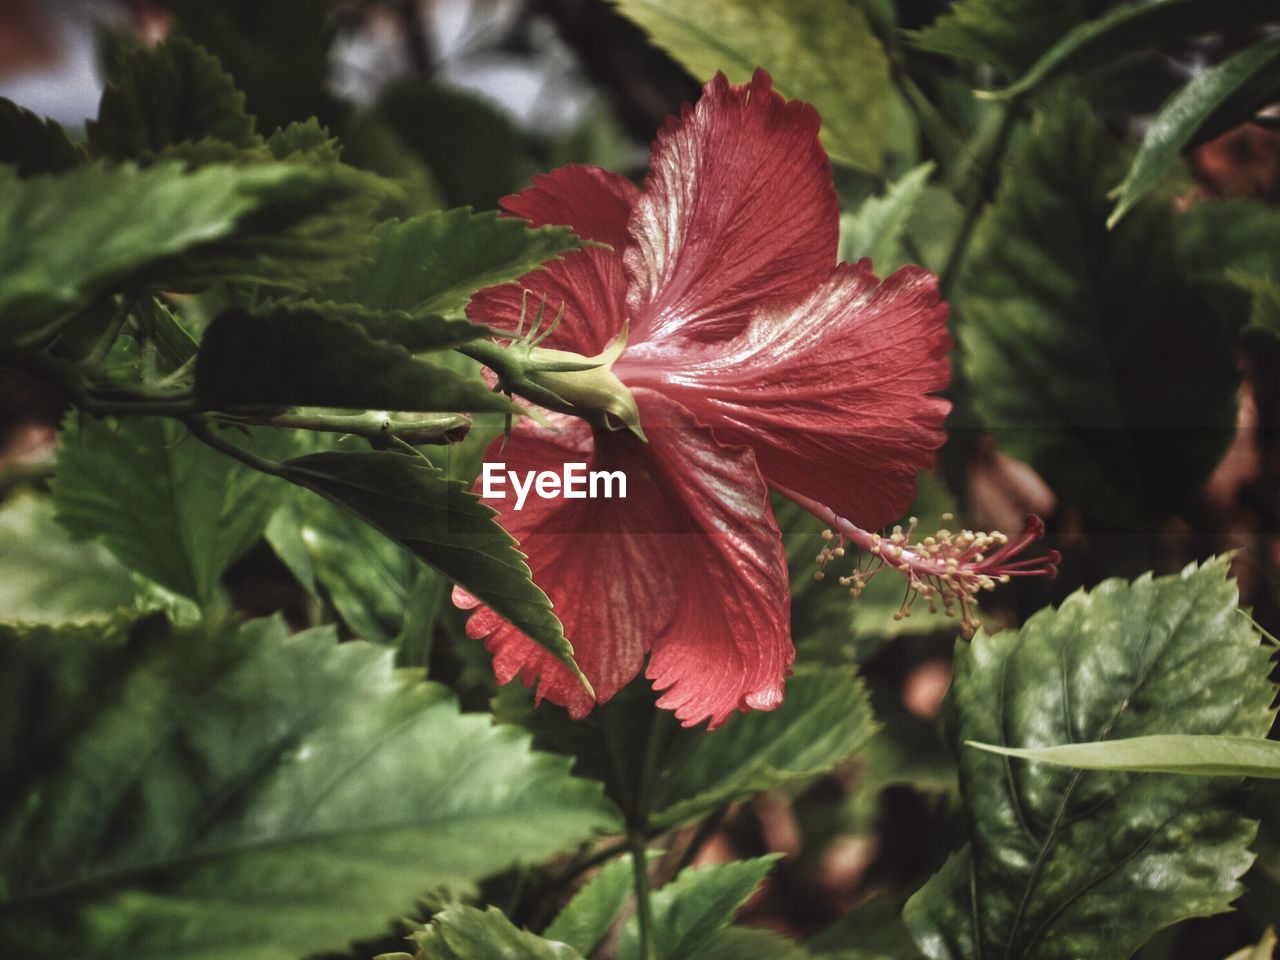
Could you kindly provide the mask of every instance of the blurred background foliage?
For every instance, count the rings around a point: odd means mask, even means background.
[[[941,275],[957,339],[949,441],[912,510],[925,522],[1017,531],[1026,512],[1040,513],[1063,560],[1057,580],[1028,579],[994,595],[983,616],[990,627],[1012,626],[1106,577],[1175,573],[1191,561],[1228,553],[1243,605],[1265,629],[1280,630],[1280,14],[1270,1],[956,0],[334,0],[6,1],[0,8],[0,95],[61,125],[66,136],[11,108],[0,110],[0,157],[21,176],[76,169],[84,152],[140,164],[142,171],[84,189],[123,196],[173,167],[236,163],[246,172],[222,200],[226,246],[164,262],[165,297],[146,300],[147,350],[120,343],[104,360],[120,375],[179,376],[214,317],[234,349],[224,309],[285,288],[381,311],[363,329],[446,294],[423,290],[413,303],[375,303],[379,280],[346,272],[354,253],[417,255],[416,240],[368,232],[371,223],[470,206],[483,213],[542,171],[567,163],[595,163],[642,181],[652,135],[718,68],[738,82],[761,64],[785,94],[818,106],[842,204],[841,258],[873,257],[879,274],[920,262]],[[422,921],[470,890],[521,927],[541,930],[610,847],[587,845],[592,829],[616,829],[616,810],[564,772],[599,778],[624,814],[630,801],[601,743],[645,735],[652,697],[642,683],[580,725],[513,686],[496,689],[482,645],[466,640],[446,574],[332,503],[243,468],[156,420],[115,423],[69,413],[63,392],[37,378],[0,368],[0,620],[47,624],[0,684],[18,702],[94,688],[102,724],[151,723],[129,684],[147,681],[158,704],[196,696],[189,743],[136,798],[113,798],[127,831],[109,843],[70,798],[42,824],[9,819],[7,869],[102,874],[138,869],[156,838],[206,814],[221,825],[180,849],[194,859],[255,825],[287,845],[294,771],[262,772],[277,744],[248,742],[228,717],[267,698],[279,723],[298,724],[320,755],[340,755],[351,730],[416,730],[391,758],[455,783],[367,776],[362,796],[448,806],[485,793],[502,764],[527,764],[528,795],[496,798],[491,820],[502,841],[456,833],[476,854],[451,870],[405,867],[405,856],[431,861],[431,830],[408,831],[362,863],[340,852],[235,870],[319,898],[310,907],[272,899],[269,882],[234,893],[307,932],[250,955],[235,939],[257,935],[243,911],[201,912],[226,876],[194,870],[178,894],[158,880],[122,900],[45,904],[21,915],[34,957],[75,952],[75,925],[39,941],[72,915],[144,957],[170,948],[147,940],[148,897],[178,897],[194,924],[223,932],[202,956],[361,957],[404,947],[396,910]],[[685,866],[735,865],[683,893],[723,926],[741,903],[738,927],[698,946],[697,957],[916,957],[898,911],[966,836],[959,766],[938,718],[951,675],[956,625],[923,613],[897,620],[901,588],[882,576],[858,603],[812,577],[821,526],[779,500],[793,578],[793,629],[801,667],[778,714],[734,720],[720,745],[672,731],[671,762],[645,815],[661,844],[654,875],[668,880]],[[1173,924],[1137,956],[1220,960],[1280,923],[1280,800],[1261,786],[1244,798],[1263,824],[1238,912]],[[60,288],[111,289],[76,264],[112,239],[115,209],[31,236],[5,236],[5,245],[50,251]],[[517,933],[458,907],[424,940],[427,956],[496,956]],[[103,754],[85,714],[67,706],[67,729],[49,731],[50,712],[10,721],[23,736],[61,736],[84,770],[128,761],[127,737]],[[466,440],[420,448],[452,478],[468,480],[503,415],[480,411]],[[537,755],[480,734],[469,713],[488,710],[531,735]],[[634,950],[634,932],[592,930],[579,903],[578,950]],[[351,442],[282,432],[276,456],[331,455]],[[402,687],[392,661],[451,689],[462,709]],[[451,353],[436,356],[437,374],[480,389],[473,363]],[[253,671],[273,657],[292,692],[278,697],[254,687]],[[301,167],[287,203],[264,178],[283,158]],[[439,752],[445,736],[476,744],[458,779]],[[281,619],[235,629],[201,619],[212,608]],[[339,794],[323,811],[329,824],[358,825],[360,804]],[[332,637],[372,640],[356,677]],[[89,308],[61,336],[66,350],[103,325]],[[621,910],[626,887],[605,870],[592,895]],[[252,209],[261,238],[236,242],[234,204]],[[166,791],[193,764],[203,770],[199,796]],[[382,407],[382,394],[347,394],[316,405]],[[106,617],[119,608],[168,611],[168,621]],[[218,706],[192,692],[230,675]],[[393,362],[373,338],[367,371]],[[224,659],[200,652],[221,631]],[[760,928],[807,941],[805,954]],[[66,621],[92,624],[78,646]],[[74,842],[94,836],[94,865]]]

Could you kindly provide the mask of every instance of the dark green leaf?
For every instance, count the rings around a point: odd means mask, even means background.
[[[1107,63],[1135,51],[1216,31],[1228,23],[1236,30],[1278,18],[1273,0],[1160,0],[1124,4],[1095,19],[1075,26],[1050,47],[1016,82],[995,94],[999,99],[1024,94],[1062,73],[1087,69]]]
[[[901,917],[902,904],[896,897],[881,895],[867,901],[848,913],[822,932],[805,942],[806,947],[815,960],[914,960],[920,956]]]
[[[180,35],[152,47],[139,46],[126,53],[116,65],[115,75],[103,94],[97,121],[88,123],[89,143],[101,154],[116,160],[153,157],[169,146],[207,139],[222,141],[237,148],[251,148],[263,142],[254,129],[254,119],[245,112],[244,97],[229,74],[223,72],[218,59]]]
[[[75,415],[63,433],[53,486],[59,521],[78,539],[100,539],[123,563],[168,589],[206,605],[218,595],[218,580],[228,565],[250,547],[262,534],[273,507],[273,490],[269,479],[204,446],[175,422],[158,418],[135,418],[116,424]]]
[[[1177,92],[1165,103],[1147,131],[1143,144],[1123,180],[1114,192],[1118,197],[1115,209],[1109,217],[1108,225],[1113,226],[1144,196],[1153,189],[1208,118],[1228,101],[1235,92],[1252,78],[1280,61],[1280,36],[1272,36],[1201,72]]]
[[[681,758],[670,766],[654,788],[651,821],[660,826],[674,826],[761,791],[782,786],[803,784],[856,753],[874,733],[874,724],[864,689],[855,669],[850,667],[807,670],[802,667],[789,679],[784,704],[775,711],[735,715],[719,731],[682,734],[693,742],[676,754]]]
[[[901,240],[911,214],[920,202],[926,185],[934,169],[933,162],[926,162],[913,169],[893,183],[883,195],[869,198],[855,212],[843,214],[840,220],[839,260],[853,263],[863,257],[870,257],[878,274],[885,276],[914,259],[904,251]]]
[[[465,894],[474,881],[519,863],[533,863],[619,825],[598,785],[569,777],[567,760],[531,753],[527,737],[482,715],[462,714],[449,690],[393,668],[393,651],[360,642],[336,644],[330,630],[289,635],[281,620],[175,628],[154,616],[140,623],[19,631],[0,627],[0,770],[7,796],[0,814],[0,954],[32,960],[87,956],[102,960],[169,960],[177,956],[224,960],[281,960],[337,951],[414,908],[415,897],[433,889]]]
[[[20,178],[43,174],[61,173],[76,167],[85,160],[85,153],[82,147],[72,141],[60,125],[46,118],[42,118],[7,99],[0,97],[0,164],[13,164]]]
[[[832,159],[872,173],[881,170],[887,140],[890,92],[889,60],[860,8],[843,0],[794,0],[786,4],[763,4],[740,0],[698,0],[684,3],[673,0],[612,0],[621,12],[637,23],[699,81],[705,81],[721,70],[736,84],[748,81],[757,66],[769,70],[781,94],[812,103],[822,117],[822,140]]]
[[[628,854],[604,866],[570,901],[543,933],[546,939],[563,942],[585,956],[590,956],[600,944],[633,895],[633,862]]]
[[[912,41],[920,48],[948,56],[991,63],[1011,76],[1019,74],[1074,27],[1116,5],[1113,0],[1059,0],[1047,3],[1042,0],[958,0],[929,27],[911,34]]]
[[[1076,771],[965,749],[960,756],[961,785],[968,813],[970,845],[909,901],[906,919],[918,943],[933,960],[1009,954],[1030,958],[1125,960],[1156,931],[1184,918],[1222,912],[1242,890],[1237,881],[1254,859],[1248,848],[1256,827],[1240,814],[1235,782],[1225,779]],[[1264,737],[1272,722],[1269,656],[1248,621],[1237,613],[1237,592],[1223,559],[1169,577],[1106,581],[1090,592],[1076,592],[1057,609],[1041,610],[1020,629],[979,637],[957,649],[952,692],[957,741],[979,741],[1017,748],[1108,741],[1157,733]]]
[[[348,196],[352,187],[327,173],[295,165],[249,167],[211,166],[189,173],[172,161],[144,169],[93,164],[60,175],[18,180],[12,169],[0,167],[0,231],[7,239],[0,253],[0,345],[41,343],[77,312],[110,291],[156,283],[194,282],[221,273],[249,279],[279,276],[304,266],[289,258],[312,249],[307,238],[289,240],[260,231],[297,226],[335,196]]]
[[[968,746],[1022,759],[1081,769],[1172,773],[1203,776],[1243,776],[1280,780],[1280,742],[1251,737],[1170,735],[1157,734],[1132,738],[1021,749],[969,741]]]
[[[393,643],[405,627],[405,616],[416,592],[430,587],[422,578],[433,579],[439,575],[427,569],[416,556],[349,512],[314,494],[301,490],[274,514],[267,530],[268,540],[303,584],[316,593],[322,592],[355,635],[382,644]]]
[[[23,493],[6,501],[0,511],[0,621],[57,622],[102,615],[123,607],[132,608],[140,591],[128,572],[104,546],[76,544],[54,519],[54,509],[48,498]]]
[[[1027,139],[1015,150],[995,204],[980,223],[964,280],[959,329],[964,368],[978,414],[1006,451],[1034,466],[1066,505],[1082,509],[1087,525],[1099,530],[1150,529],[1187,506],[1216,464],[1235,425],[1236,376],[1229,336],[1191,282],[1174,242],[1178,223],[1169,204],[1153,199],[1139,206],[1116,230],[1107,230],[1105,192],[1126,159],[1085,102],[1059,97],[1048,104]]]
[[[495,511],[473,494],[466,484],[447,478],[446,474],[423,459],[396,453],[320,453],[291,460],[285,464],[287,478],[340,504],[415,553],[485,603],[570,667],[586,683],[572,658],[572,649],[545,593],[532,582],[530,570],[512,538],[494,520]]]
[[[1219,286],[1216,293],[1222,293],[1221,288],[1232,283],[1231,274],[1280,277],[1280,211],[1256,201],[1236,200],[1206,200],[1195,204],[1177,218],[1177,243],[1184,270],[1197,282]]]
[[[755,927],[731,926],[714,935],[691,956],[691,960],[807,960],[809,955],[804,948],[783,936],[768,929]]]
[[[687,960],[698,956],[732,920],[736,912],[752,895],[778,860],[778,854],[756,859],[686,870],[651,896],[654,927],[653,938],[656,960]],[[642,960],[637,919],[632,916],[625,925],[617,949],[616,960]]]
[[[422,960],[582,960],[582,954],[565,944],[553,942],[517,928],[494,906],[482,911],[473,907],[459,906],[438,914],[429,926],[414,938],[421,944],[418,956]]]
[[[511,411],[515,409],[506,396],[489,390],[484,383],[427,360],[414,358],[403,346],[374,339],[359,325],[343,317],[341,311],[322,311],[318,308],[279,305],[257,316],[236,307],[221,313],[203,336],[196,365],[196,393],[207,406],[227,410],[266,406],[306,406],[415,412],[473,410]],[[432,320],[421,317],[415,322],[429,330]]]
[[[224,68],[247,94],[250,112],[257,116],[264,132],[317,114],[328,124],[341,117],[342,111],[326,90],[331,68],[329,50],[337,21],[325,4],[309,0],[221,0],[215,4],[200,0],[168,0],[166,7],[176,14],[175,28],[218,57]]]
[[[531,230],[523,220],[461,208],[381,225],[375,233],[372,249],[346,282],[327,292],[329,299],[357,303],[376,310],[406,312],[414,316],[443,314],[462,309],[477,290],[514,280],[546,262],[580,247],[580,242],[568,228],[549,226]]]
[[[479,209],[493,209],[501,197],[526,187],[535,170],[527,155],[522,134],[508,115],[488,100],[476,94],[419,78],[403,78],[386,85],[365,125],[376,123],[390,134],[388,146],[404,151],[424,165],[445,206],[469,205]]]
[[[403,310],[395,309],[386,310],[370,308],[359,303],[345,302],[300,300],[290,301],[285,305],[290,311],[307,310],[319,312],[329,317],[353,323],[361,327],[375,340],[388,341],[403,347],[412,354],[440,350],[492,335],[490,328],[456,317],[448,318],[433,314],[413,315]]]

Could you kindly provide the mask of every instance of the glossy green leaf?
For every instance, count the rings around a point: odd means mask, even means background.
[[[582,960],[583,954],[569,946],[519,929],[495,906],[482,910],[467,906],[458,906],[436,915],[431,924],[413,938],[421,945],[416,957],[422,960]],[[385,957],[379,960],[393,960]]]
[[[0,164],[12,164],[20,177],[58,173],[72,169],[84,161],[85,153],[82,147],[71,140],[59,124],[47,118],[42,118],[7,99],[0,97]]]
[[[53,487],[58,519],[77,539],[101,540],[123,563],[166,588],[207,606],[218,594],[218,581],[224,570],[260,537],[270,516],[278,487],[272,487],[270,478],[249,469],[200,443],[175,421],[158,418],[134,418],[117,423],[72,415],[62,434]]]
[[[1035,467],[1065,505],[1081,510],[1088,527],[1107,530],[1151,529],[1193,501],[1220,456],[1235,426],[1237,377],[1229,335],[1192,281],[1174,237],[1180,224],[1168,203],[1151,198],[1114,230],[1106,229],[1106,191],[1126,159],[1086,102],[1060,96],[1047,103],[1026,139],[1014,150],[996,200],[979,225],[964,278],[958,333],[975,410],[1005,451]]]
[[[970,741],[967,746],[1021,759],[1081,769],[1171,773],[1201,776],[1241,776],[1280,780],[1280,742],[1251,737],[1167,735],[1157,734],[1133,738],[1022,749]]]
[[[345,951],[351,941],[376,934],[429,890],[465,893],[479,879],[520,863],[534,863],[619,825],[598,785],[568,776],[568,760],[532,753],[525,735],[476,714],[463,714],[449,690],[393,668],[393,651],[360,642],[337,644],[328,629],[290,635],[280,619],[176,629],[158,617],[82,628],[0,629],[0,772],[11,800],[0,813],[0,954],[32,960],[87,956],[102,960],[168,960],[176,956],[221,960],[282,960]]]
[[[326,292],[329,299],[358,303],[377,310],[401,310],[415,316],[449,313],[463,308],[477,290],[514,280],[550,260],[580,248],[580,242],[568,228],[551,226],[531,229],[524,220],[499,216],[497,212],[476,213],[465,207],[401,221],[391,221],[377,228],[372,249],[346,282]]]
[[[996,98],[1006,98],[1027,93],[1059,75],[1098,66],[1135,51],[1216,31],[1228,23],[1238,29],[1277,18],[1275,5],[1269,0],[1160,0],[1152,2],[1139,1],[1118,6],[1101,16],[1075,26],[1044,52],[1016,82],[992,95]]]
[[[600,944],[633,896],[633,862],[628,854],[606,865],[579,890],[542,934],[546,939],[563,942],[585,956],[590,956]]]
[[[903,249],[902,238],[911,214],[920,202],[926,185],[934,169],[933,162],[925,162],[895,181],[883,195],[869,198],[855,212],[843,214],[840,219],[839,260],[853,263],[863,257],[870,257],[878,274],[884,276],[914,259]]]
[[[788,680],[787,696],[777,711],[737,714],[715,732],[687,732],[680,734],[689,743],[671,748],[677,759],[663,771],[653,790],[651,822],[659,826],[672,826],[691,820],[734,801],[775,787],[803,784],[856,753],[869,740],[875,728],[866,695],[855,669],[848,667],[800,669]]]
[[[206,406],[226,410],[268,406],[301,406],[419,412],[474,410],[515,411],[513,404],[503,395],[490,390],[482,381],[466,377],[442,365],[412,356],[403,346],[372,338],[363,327],[340,314],[306,306],[278,305],[256,316],[238,307],[223,312],[211,323],[202,340],[196,364],[195,392]]]
[[[947,56],[990,63],[1011,76],[1019,74],[1074,27],[1083,21],[1104,11],[1114,4],[1108,0],[1060,0],[1048,3],[1037,0],[957,0],[929,26],[910,35],[914,44],[922,49]]]
[[[1248,847],[1257,827],[1241,813],[1236,781],[1219,778],[1077,771],[966,749],[960,755],[961,786],[967,809],[970,844],[909,901],[906,917],[916,941],[932,960],[1008,955],[1040,960],[1088,957],[1098,960],[1125,960],[1155,932],[1182,919],[1223,912],[1242,889],[1238,881],[1254,858]],[[1237,609],[1237,586],[1226,578],[1228,562],[1219,558],[1175,576],[1104,582],[1030,618],[1022,627],[958,646],[952,690],[955,739],[1031,749],[1066,743],[1083,744],[1157,734],[1264,737],[1272,722],[1269,652]]]
[[[450,478],[423,458],[391,452],[383,453],[313,454],[286,462],[285,477],[343,506],[461,585],[571,668],[587,684],[572,657],[572,649],[545,593],[533,583],[524,555],[517,550],[515,542],[494,520],[495,511],[471,492],[467,485]]]
[[[48,498],[22,493],[7,500],[0,509],[0,620],[51,623],[101,616],[122,607],[132,608],[140,591],[127,570],[102,544],[75,544],[64,528],[55,521],[53,505]]]
[[[154,46],[138,46],[122,55],[102,97],[97,121],[87,123],[90,144],[101,155],[118,160],[153,157],[168,146],[211,138],[242,149],[263,143],[254,127],[254,120],[245,110],[244,96],[214,56],[179,35]]]
[[[621,12],[641,26],[651,38],[702,83],[722,70],[732,83],[746,83],[758,66],[770,72],[778,90],[787,97],[807,101],[817,109],[822,119],[822,141],[833,160],[867,171],[879,172],[887,143],[890,91],[889,60],[860,8],[843,0],[794,0],[785,4],[763,4],[739,0],[612,0]]]
[[[682,871],[675,879],[651,895],[655,960],[686,960],[697,957],[730,923],[737,912],[757,889],[778,859],[778,854],[759,858]],[[616,960],[642,960],[637,919],[632,916],[624,926],[616,954]]]
[[[1114,192],[1117,197],[1116,207],[1108,219],[1108,226],[1114,226],[1144,196],[1154,188],[1203,124],[1243,85],[1252,78],[1280,62],[1280,37],[1272,36],[1199,73],[1164,104],[1149,128],[1139,151],[1123,180]]]
[[[246,278],[260,278],[288,268],[278,259],[281,252],[298,253],[297,246],[277,250],[276,237],[258,235],[274,223],[282,229],[309,219],[311,207],[322,208],[329,198],[349,193],[351,187],[325,172],[284,164],[242,168],[215,164],[190,173],[173,161],[144,169],[93,164],[58,175],[19,180],[12,168],[0,167],[0,231],[7,239],[0,253],[0,344],[27,345],[43,341],[76,312],[112,290],[141,288],[152,282],[191,281],[223,272]],[[236,235],[248,230],[253,217],[253,244]],[[254,253],[252,264],[245,261],[246,244]]]

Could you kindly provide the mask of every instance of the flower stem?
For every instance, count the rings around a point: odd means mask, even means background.
[[[657,955],[653,932],[654,927],[648,869],[646,841],[643,832],[633,830],[628,833],[633,869],[633,878],[636,901],[636,913],[639,931],[640,947],[642,960],[656,960]]]

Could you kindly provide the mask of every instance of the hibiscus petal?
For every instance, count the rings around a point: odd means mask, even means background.
[[[770,75],[758,69],[749,85],[730,85],[722,73],[709,82],[696,106],[686,106],[679,119],[671,118],[654,143],[650,174],[629,225],[633,241],[624,258],[632,280],[628,299],[633,319],[632,343],[679,335],[705,342],[738,334],[762,300],[803,296],[825,278],[836,258],[839,213],[829,160],[818,140],[819,116],[809,104],[785,100],[772,89]]]
[[[503,198],[500,205],[510,213],[530,220],[534,226],[567,225],[582,238],[610,245],[613,250],[594,248],[572,252],[512,282],[483,290],[474,297],[467,311],[471,320],[514,331],[519,323],[523,305],[526,331],[540,307],[545,310],[544,323],[549,323],[563,305],[565,313],[561,326],[544,342],[548,346],[595,356],[622,331],[626,318],[626,283],[621,254],[628,241],[626,226],[640,191],[626,178],[592,166],[570,165],[534,178],[534,185],[521,193]]]
[[[651,343],[629,349],[613,369],[628,386],[654,388],[684,405],[724,443],[751,445],[763,475],[775,488],[794,491],[831,507],[836,513],[870,530],[900,518],[912,499],[917,472],[932,466],[950,404],[930,393],[944,389],[949,381],[947,306],[940,300],[936,277],[919,267],[906,267],[879,284],[867,259],[856,265],[839,264],[804,302],[761,311],[735,340],[693,352],[686,345]]]
[[[582,421],[556,416],[557,433],[526,422],[516,428],[505,450],[492,446],[487,456],[515,470],[561,470],[565,462],[584,462],[592,470],[623,470],[627,477],[627,499],[540,499],[532,495],[519,512],[511,499],[489,502],[500,511],[500,521],[528,554],[535,581],[547,591],[575,649],[575,657],[604,703],[640,671],[646,651],[653,651],[648,674],[665,693],[659,702],[688,726],[706,720],[718,726],[736,709],[770,709],[781,703],[784,679],[794,656],[789,636],[789,592],[781,538],[768,504],[767,491],[749,450],[723,447],[685,411],[656,394],[638,393],[649,444],[623,433],[593,433]],[[538,682],[538,696],[565,705],[576,719],[586,715],[594,704],[567,670],[527,636],[481,605],[468,620],[468,635],[487,641],[499,683],[519,677],[528,685]],[[458,590],[454,600],[460,607],[477,607],[475,600]]]

